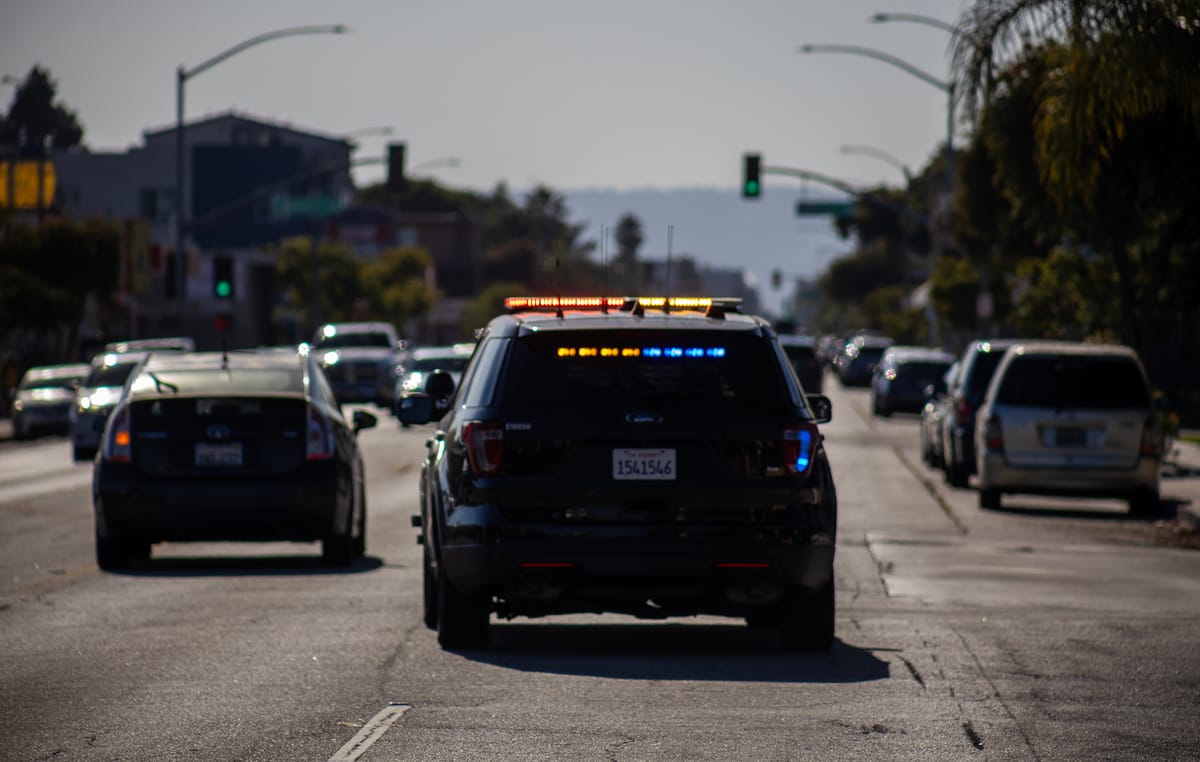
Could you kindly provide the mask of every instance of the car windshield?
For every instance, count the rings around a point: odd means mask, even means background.
[[[381,332],[340,332],[330,336],[323,337],[315,347],[319,349],[365,347],[392,348],[392,344],[387,333]]]
[[[448,356],[446,357],[439,357],[423,358],[415,360],[410,367],[411,371],[429,372],[440,369],[455,372],[461,372],[465,367],[469,359],[469,356]]]
[[[791,399],[769,343],[756,336],[715,333],[656,331],[600,331],[572,333],[550,333],[524,337],[514,341],[502,405],[556,409],[634,409],[643,405],[659,411],[676,411],[681,415],[703,415],[712,420],[740,420],[747,416],[783,416]]]
[[[20,390],[47,389],[64,389],[73,390],[76,384],[82,381],[83,376],[55,376],[51,377],[34,378],[32,379],[27,378],[22,381],[19,387]]]
[[[164,369],[142,372],[135,381],[131,390],[132,394],[184,394],[218,392],[223,394],[232,393],[300,393],[304,392],[303,375],[298,367],[293,368],[175,369]]]
[[[135,363],[118,363],[110,365],[99,365],[92,369],[83,385],[87,387],[114,387],[123,385],[134,368]]]
[[[1003,378],[996,397],[997,404],[1060,409],[1100,409],[1145,408],[1150,404],[1147,386],[1136,363],[1125,357],[1052,356],[1025,356],[1015,358]]]

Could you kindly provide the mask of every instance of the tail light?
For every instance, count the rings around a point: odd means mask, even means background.
[[[306,459],[311,460],[320,460],[332,458],[334,453],[333,440],[329,423],[321,412],[316,408],[310,405],[308,409],[308,417],[306,431]]]
[[[956,404],[956,411],[957,415],[960,420],[966,420],[970,418],[974,412],[968,400],[964,398],[960,398]]]
[[[786,469],[792,474],[803,475],[810,471],[816,447],[821,437],[815,424],[800,424],[783,430],[783,449]]]
[[[117,409],[113,414],[108,427],[108,435],[104,445],[104,458],[111,462],[131,462],[131,437],[129,408],[125,406]]]
[[[463,437],[468,458],[473,473],[479,476],[492,476],[497,473],[502,463],[504,453],[503,426],[499,421],[470,421],[465,424]]]
[[[984,439],[985,447],[988,451],[1001,452],[1004,450],[1004,444],[1002,426],[999,416],[993,415],[987,421],[984,430]]]
[[[1144,422],[1139,449],[1139,455],[1145,457],[1161,457],[1163,447],[1163,432],[1156,417],[1150,415]]]

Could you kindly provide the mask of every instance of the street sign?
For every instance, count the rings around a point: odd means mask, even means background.
[[[271,216],[275,219],[285,219],[293,217],[329,217],[340,213],[344,205],[341,199],[331,196],[314,195],[310,196],[291,196],[284,194],[277,194],[270,197]]]
[[[849,216],[853,214],[856,204],[852,202],[818,201],[801,201],[796,202],[795,211],[797,216],[818,215]]]
[[[21,160],[14,162],[6,160],[0,162],[0,208],[33,209],[48,208],[54,200],[57,178],[54,165],[51,161]]]

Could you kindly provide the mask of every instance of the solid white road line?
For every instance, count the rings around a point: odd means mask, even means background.
[[[352,762],[358,759],[406,712],[411,709],[411,705],[402,703],[392,702],[366,723],[356,735],[330,758],[329,762]]]

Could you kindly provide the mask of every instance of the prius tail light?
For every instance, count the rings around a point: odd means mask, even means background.
[[[332,458],[334,453],[334,444],[330,424],[322,413],[315,406],[309,405],[307,413],[306,438],[306,459],[311,460],[322,460]]]
[[[105,442],[103,455],[105,459],[111,462],[130,462],[132,450],[131,442],[130,411],[128,405],[117,409],[113,414],[108,426],[108,435]]]

